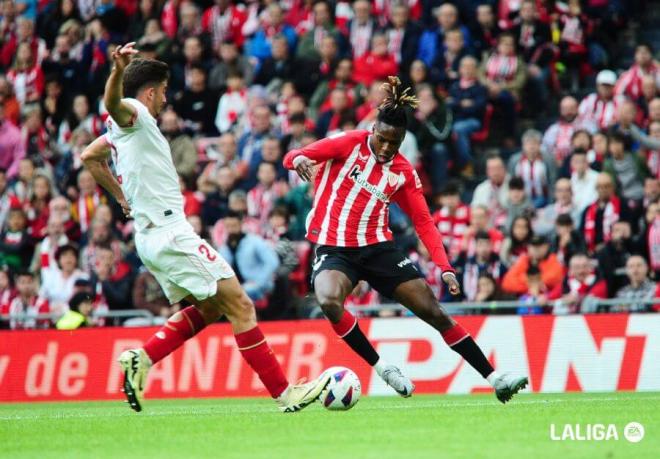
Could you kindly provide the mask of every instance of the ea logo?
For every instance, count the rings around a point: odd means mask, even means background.
[[[639,442],[644,438],[645,432],[643,425],[637,422],[630,422],[625,426],[624,431],[624,437],[630,442],[635,443]]]

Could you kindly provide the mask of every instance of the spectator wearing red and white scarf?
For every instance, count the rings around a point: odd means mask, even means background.
[[[556,304],[553,312],[556,314],[575,313],[580,312],[581,303],[586,296],[590,296],[598,298],[607,298],[607,286],[604,280],[599,279],[597,275],[594,271],[592,261],[584,254],[575,254],[570,259],[568,265],[568,271],[562,282],[556,285],[548,294],[548,299],[554,300],[558,299],[562,300]]]
[[[578,108],[579,120],[584,123],[594,124],[600,129],[607,129],[616,123],[618,119],[619,108],[625,99],[623,96],[614,94],[614,88],[617,78],[615,73],[610,70],[603,70],[598,73],[596,81],[597,85],[597,92],[590,94],[582,100]]]
[[[12,83],[16,97],[21,105],[28,103],[39,101],[43,92],[45,84],[44,74],[41,68],[35,61],[29,44],[25,43],[21,43],[18,47],[13,68],[7,74],[7,79]]]
[[[572,143],[573,134],[580,129],[585,128],[584,124],[578,119],[578,102],[573,96],[566,96],[561,99],[559,107],[559,117],[558,121],[554,123],[545,131],[542,142],[544,150],[552,155],[555,159],[557,165],[561,165],[565,159],[569,156],[573,148]],[[588,126],[589,130],[595,130],[596,126]]]
[[[459,186],[453,182],[449,182],[441,192],[439,198],[441,207],[436,211],[432,215],[434,223],[440,233],[448,254],[450,260],[455,259],[459,254],[463,245],[463,236],[470,223],[470,207],[461,202]]]
[[[489,57],[484,56],[481,67],[481,82],[487,87],[490,99],[504,119],[504,132],[507,138],[512,138],[515,132],[516,110],[516,103],[520,99],[526,80],[526,66],[524,60],[516,51],[515,37],[509,33],[504,33],[499,36],[496,50]]]
[[[37,285],[33,274],[29,272],[21,272],[15,276],[16,296],[6,304],[1,306],[3,309],[0,314],[10,316],[9,325],[11,329],[24,329],[47,328],[50,326],[50,321],[46,319],[36,319],[37,315],[50,313],[49,303],[44,299],[39,297],[37,293]],[[27,315],[27,317],[17,317],[22,315]]]
[[[372,15],[372,6],[370,1],[366,0],[356,0],[353,4],[354,17],[348,21],[346,28],[352,50],[354,59],[358,59],[367,53],[369,50],[372,37],[377,28],[377,24],[373,17],[379,17]]]
[[[40,66],[41,62],[48,54],[47,46],[45,40],[35,35],[35,31],[34,22],[30,19],[23,16],[16,19],[16,25],[15,32],[10,34],[8,40],[4,43],[0,49],[0,66],[9,67],[13,59],[18,53],[18,48],[23,44],[29,47],[36,66]]]
[[[101,204],[105,204],[107,201],[106,197],[102,194],[90,172],[87,170],[82,170],[78,176],[78,180],[79,196],[72,207],[72,214],[74,219],[80,226],[81,232],[85,233],[89,228],[94,215],[95,211]]]
[[[46,237],[36,246],[31,266],[31,271],[38,272],[43,283],[52,273],[58,269],[55,260],[55,254],[58,248],[69,243],[69,239],[65,233],[65,227],[64,222],[60,215],[50,215],[48,219],[46,230]]]
[[[514,155],[510,158],[508,167],[510,176],[522,178],[525,185],[525,193],[532,201],[536,208],[542,207],[550,200],[550,184],[555,182],[557,173],[556,164],[553,158],[542,150],[541,145],[542,136],[540,132],[533,129],[529,129],[522,135],[522,151]]]
[[[595,202],[588,206],[583,213],[580,227],[584,235],[588,250],[592,252],[596,250],[604,243],[608,242],[611,237],[612,224],[621,219],[627,215],[627,207],[624,202],[616,196],[614,184],[612,177],[606,173],[600,173],[597,179],[596,186],[598,197]]]
[[[614,89],[615,95],[623,95],[635,100],[643,96],[642,84],[644,76],[649,76],[653,78],[656,87],[660,87],[660,65],[653,58],[653,52],[649,44],[640,44],[636,46],[635,55],[635,64],[628,70],[620,75]]]
[[[218,46],[223,42],[230,39],[240,47],[244,42],[244,37],[242,33],[242,28],[247,18],[247,14],[243,5],[233,5],[230,0],[215,0],[215,5],[207,9],[202,16],[202,29],[211,34],[214,46]]]
[[[247,193],[247,207],[248,215],[259,220],[262,225],[266,225],[270,213],[274,206],[275,201],[283,194],[278,191],[278,185],[276,181],[277,175],[275,164],[268,162],[263,162],[259,164],[257,175],[258,184]]]

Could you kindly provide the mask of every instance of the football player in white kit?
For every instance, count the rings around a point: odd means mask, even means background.
[[[130,405],[136,411],[141,411],[147,374],[151,366],[168,355],[209,324],[214,323],[224,314],[230,322],[239,350],[284,412],[298,411],[316,400],[327,384],[330,376],[325,373],[309,383],[293,385],[289,383],[257,324],[254,305],[243,290],[230,266],[215,250],[197,235],[185,218],[182,197],[168,142],[159,130],[156,118],[166,104],[166,93],[169,71],[167,63],[132,57],[138,52],[132,43],[117,47],[112,56],[114,64],[105,87],[104,102],[109,113],[107,134],[98,138],[88,146],[82,155],[83,161],[98,183],[116,199],[126,215],[134,219],[136,249],[143,263],[155,276],[172,304],[185,300],[193,304],[170,317],[165,325],[146,342],[143,348],[127,350],[118,358],[125,374],[123,389]],[[107,163],[112,154],[117,176],[113,175]]]

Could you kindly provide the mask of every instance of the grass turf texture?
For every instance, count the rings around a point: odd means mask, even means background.
[[[329,412],[316,403],[300,413],[282,414],[277,411],[273,402],[266,399],[217,399],[147,400],[142,413],[134,413],[122,402],[86,402],[15,404],[0,404],[0,458],[92,458],[175,458],[202,457],[251,459],[302,458],[319,459],[345,457],[352,459],[375,458],[492,458],[523,457],[563,459],[576,458],[659,458],[660,452],[660,393],[613,393],[609,394],[522,394],[503,407],[493,395],[447,396],[416,396],[411,399],[388,397],[363,397],[353,409],[347,412]],[[620,437],[618,441],[550,441],[550,423],[555,423],[560,436],[565,423],[615,423]],[[637,444],[629,443],[623,436],[623,427],[630,421],[641,422],[645,428],[645,438]]]

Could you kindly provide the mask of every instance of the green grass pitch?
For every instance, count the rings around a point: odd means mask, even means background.
[[[408,399],[389,397],[363,397],[353,409],[347,412],[328,412],[317,403],[296,414],[280,414],[268,399],[213,399],[147,400],[144,411],[137,415],[121,402],[104,402],[0,404],[0,458],[232,458],[251,459],[346,458],[350,459],[377,458],[526,458],[579,459],[660,458],[660,393],[610,393],[604,394],[521,394],[504,407],[490,394],[462,396],[418,396]],[[588,423],[615,424],[620,436],[619,441],[551,441],[550,423],[556,423],[561,434],[564,424]],[[630,421],[641,422],[645,428],[645,437],[640,443],[630,443],[622,436],[623,427]]]

